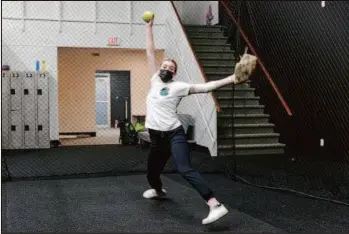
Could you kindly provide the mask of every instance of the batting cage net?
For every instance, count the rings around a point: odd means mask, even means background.
[[[343,46],[347,41],[348,5],[343,2],[326,2],[324,7],[318,2],[186,1],[162,1],[158,2],[136,1],[42,1],[4,1],[2,5],[2,165],[2,181],[24,179],[73,177],[146,172],[150,138],[145,123],[147,108],[146,102],[152,76],[148,65],[147,32],[153,31],[156,64],[158,69],[166,58],[174,60],[177,65],[175,80],[196,84],[219,80],[232,75],[236,64],[245,51],[258,57],[258,66],[248,82],[227,86],[211,92],[185,96],[178,106],[178,115],[186,133],[191,152],[193,167],[202,173],[217,173],[255,185],[285,191],[295,190],[315,196],[349,202],[349,150],[347,145],[349,133],[349,109],[348,48]],[[177,171],[171,158],[163,173]],[[162,97],[168,95],[169,90],[161,90]],[[152,25],[145,22],[155,15]]]

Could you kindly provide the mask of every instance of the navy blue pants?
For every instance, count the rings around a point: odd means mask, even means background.
[[[149,131],[151,142],[150,151],[148,159],[147,172],[147,178],[149,183],[152,188],[159,192],[162,190],[162,184],[160,176],[171,154],[177,170],[185,180],[187,180],[206,201],[214,197],[214,192],[209,188],[208,184],[197,171],[193,169],[191,165],[189,148],[185,134],[184,128],[181,126],[173,130],[164,132],[149,129]]]

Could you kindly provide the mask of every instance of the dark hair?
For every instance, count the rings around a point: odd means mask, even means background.
[[[175,60],[168,58],[166,58],[162,61],[168,61],[172,62],[175,66],[175,73],[177,73],[177,70],[178,66]]]

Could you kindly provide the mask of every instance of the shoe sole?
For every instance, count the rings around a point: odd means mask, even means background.
[[[145,197],[143,194],[143,198],[148,199],[160,199],[166,197],[166,194],[162,194],[157,196],[151,197]]]
[[[166,197],[167,193],[165,192],[161,194],[156,196],[150,197],[145,197],[143,193],[142,197],[143,195],[143,198],[148,199],[154,199]]]
[[[211,220],[211,221],[206,223],[202,222],[203,226],[204,225],[210,224],[220,219],[229,213],[230,212],[226,209],[223,214],[215,219]]]

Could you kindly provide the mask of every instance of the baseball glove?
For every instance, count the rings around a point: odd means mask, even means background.
[[[246,46],[245,51],[242,57],[240,55],[240,61],[236,64],[235,69],[235,77],[237,82],[240,83],[247,81],[250,75],[252,74],[256,67],[257,61],[257,57],[252,55],[248,54],[247,53],[248,48]]]

